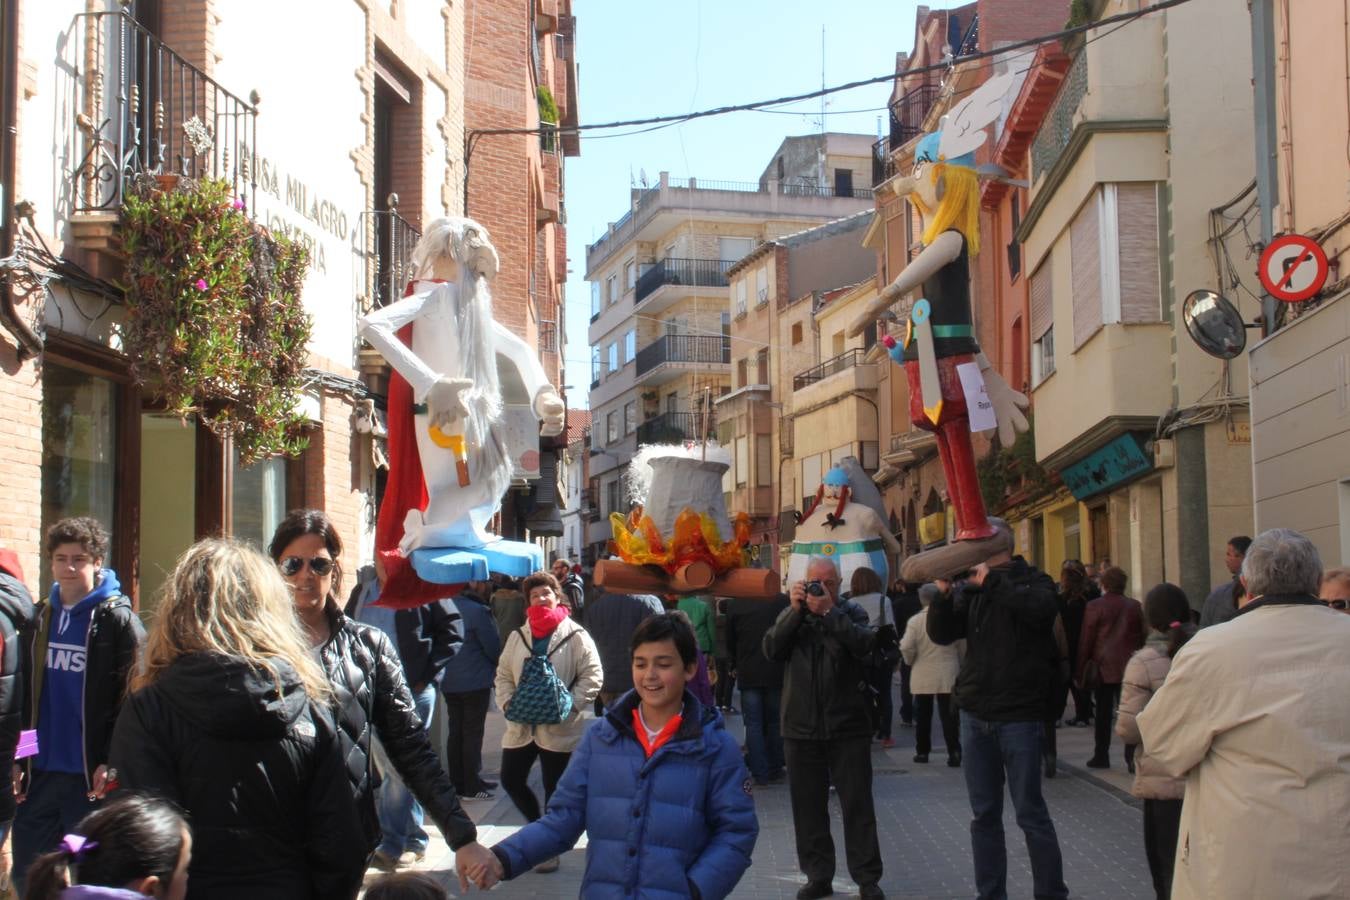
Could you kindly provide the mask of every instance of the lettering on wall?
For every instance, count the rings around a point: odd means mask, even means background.
[[[256,177],[259,190],[275,199],[282,208],[254,211],[262,217],[263,224],[272,232],[282,234],[300,243],[308,249],[312,264],[317,271],[327,275],[325,239],[328,234],[344,243],[353,238],[352,221],[354,217],[323,195],[319,190],[295,175],[284,171],[269,157],[252,154],[247,146],[241,142],[238,149],[241,162]]]

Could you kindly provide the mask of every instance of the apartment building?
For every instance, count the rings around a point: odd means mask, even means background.
[[[1245,4],[1237,0],[1200,0],[1095,32],[1068,48],[1071,61],[1025,155],[1031,187],[1017,232],[1029,297],[1030,383],[1034,403],[1035,460],[1063,483],[1059,501],[1028,520],[1018,536],[1022,544],[1041,542],[1043,566],[1054,572],[1064,558],[1108,559],[1125,568],[1136,591],[1165,580],[1180,584],[1197,607],[1213,584],[1226,577],[1221,548],[1228,537],[1252,531],[1251,454],[1245,360],[1221,361],[1205,354],[1187,337],[1180,313],[1185,296],[1200,287],[1231,292],[1214,266],[1226,245],[1211,239],[1215,213],[1246,190],[1253,176],[1250,28]],[[1100,16],[1135,9],[1130,2],[1096,4]],[[1256,311],[1256,301],[1233,296],[1249,319]]]
[[[853,378],[834,379],[834,374],[849,374],[858,359],[847,347],[842,316],[822,326],[814,314],[864,281],[871,284],[872,255],[860,241],[874,213],[868,208],[854,215],[764,243],[727,270],[733,309],[731,328],[732,381],[728,392],[715,402],[718,441],[733,450],[733,467],[725,476],[728,509],[750,515],[752,555],[758,565],[783,571],[779,552],[791,539],[794,511],[800,511],[802,493],[814,494],[833,449],[837,455],[865,455],[858,443],[859,419],[852,407],[859,399],[849,396]],[[875,415],[862,417],[872,428],[870,440],[875,451]]]
[[[587,533],[589,553],[601,553],[610,534],[607,515],[628,510],[628,496],[621,479],[639,444],[699,441],[716,432],[715,400],[732,389],[732,325],[734,310],[751,303],[750,284],[744,297],[732,298],[726,273],[733,264],[763,242],[860,211],[870,205],[871,190],[846,183],[870,167],[866,142],[853,135],[828,134],[804,139],[788,138],[774,155],[761,182],[723,182],[672,178],[664,171],[654,186],[632,190],[630,209],[587,249],[587,278],[592,288],[590,405],[592,416],[590,485],[595,514]],[[755,301],[769,286],[753,285]]]
[[[503,264],[493,286],[494,317],[536,349],[544,371],[561,393],[565,384],[563,311],[567,264],[565,188],[565,159],[580,155],[580,135],[565,128],[578,124],[577,76],[574,50],[576,29],[571,0],[541,0],[524,4],[505,0],[468,0],[463,10],[467,27],[464,57],[464,125],[467,141],[465,201],[469,216],[487,226]],[[568,445],[567,432],[554,438],[542,438],[517,454],[513,488],[504,499],[498,529],[505,537],[539,542],[547,555],[558,553],[558,540],[563,534],[561,507],[563,484],[561,459]],[[533,398],[504,397],[504,401],[521,405],[520,416]],[[539,133],[501,133],[508,129],[539,129]]]
[[[1340,186],[1350,184],[1350,168],[1341,137],[1350,125],[1346,104],[1326,101],[1329,71],[1338,72],[1345,57],[1343,16],[1331,5],[1266,3],[1253,4],[1254,16],[1263,8],[1273,25],[1270,40],[1252,61],[1274,76],[1275,121],[1253,120],[1256,128],[1269,128],[1271,140],[1278,144],[1272,203],[1261,211],[1272,218],[1273,232],[1309,235],[1321,245],[1330,261],[1328,282],[1317,297],[1303,303],[1277,304],[1277,329],[1251,347],[1248,357],[1251,386],[1253,481],[1256,530],[1290,526],[1310,536],[1327,566],[1350,564],[1350,461],[1345,450],[1350,424],[1350,271],[1342,264],[1350,238],[1350,204]],[[1241,307],[1250,321],[1251,304]]]
[[[65,515],[94,515],[112,531],[111,560],[125,592],[146,606],[178,555],[198,537],[225,533],[262,544],[288,508],[325,508],[338,526],[353,565],[371,559],[379,468],[378,439],[355,412],[382,389],[361,379],[355,320],[365,310],[400,293],[408,234],[433,215],[462,214],[464,8],[425,0],[376,5],[363,2],[174,0],[88,3],[81,0],[5,3],[18,17],[0,23],[5,65],[0,77],[7,127],[0,148],[5,281],[0,309],[0,435],[0,542],[18,553],[34,587],[39,587],[41,534]],[[126,264],[117,251],[127,185],[141,175],[224,178],[255,222],[303,242],[312,259],[301,297],[315,324],[305,357],[307,449],[296,458],[277,457],[242,466],[236,446],[197,416],[166,417],[154,384],[138,386],[118,336],[126,299],[117,285]],[[297,40],[321,19],[331,39],[321,54],[297,55]]]

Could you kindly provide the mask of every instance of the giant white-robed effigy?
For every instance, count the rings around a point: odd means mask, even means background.
[[[490,283],[500,264],[485,227],[470,219],[449,217],[431,221],[413,254],[416,276],[403,298],[360,319],[360,333],[392,367],[387,408],[390,473],[377,522],[376,551],[385,579],[380,603],[403,608],[448,596],[448,586],[486,578],[494,571],[520,578],[543,567],[542,550],[535,544],[502,539],[487,529],[512,481],[512,453],[503,423],[502,375],[523,384],[544,436],[560,434],[565,424],[565,407],[555,387],[550,384],[531,346],[492,318]]]

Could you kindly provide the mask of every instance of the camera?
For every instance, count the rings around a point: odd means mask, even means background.
[[[827,593],[826,589],[821,581],[810,581],[805,586],[805,590],[809,595],[817,597],[823,596]]]

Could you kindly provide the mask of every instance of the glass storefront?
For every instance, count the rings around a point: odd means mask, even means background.
[[[41,498],[42,533],[60,519],[75,516],[90,516],[101,522],[111,535],[114,523],[116,484],[116,459],[117,387],[111,380],[61,366],[49,361],[43,367]],[[50,588],[50,574],[44,564],[41,578],[43,592]]]
[[[231,462],[233,468],[232,513],[233,537],[248,542],[264,552],[276,528],[286,513],[285,474],[285,460],[279,457],[260,461],[241,467],[236,453]]]

